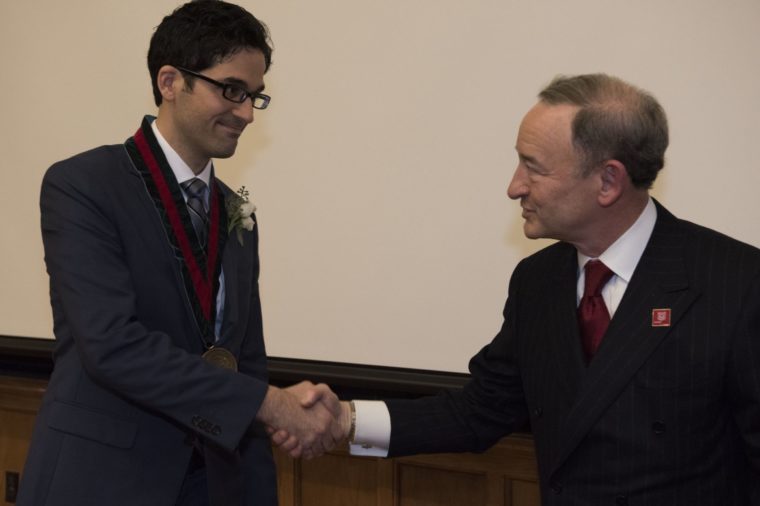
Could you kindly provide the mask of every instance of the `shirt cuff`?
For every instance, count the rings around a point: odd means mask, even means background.
[[[389,447],[391,428],[390,414],[385,403],[381,401],[354,401],[356,416],[356,422],[354,440],[349,446],[350,454],[358,456],[387,457]]]

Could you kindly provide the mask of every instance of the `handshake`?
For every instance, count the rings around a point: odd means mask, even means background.
[[[265,425],[273,443],[294,458],[302,457],[308,459],[320,456],[334,447],[340,442],[349,436],[352,423],[351,407],[348,402],[339,400],[326,384],[315,384],[305,381],[283,389],[270,386],[256,418]]]

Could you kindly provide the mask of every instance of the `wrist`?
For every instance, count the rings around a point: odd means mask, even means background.
[[[279,388],[270,385],[256,415],[256,420],[266,425],[275,426],[275,415],[278,410],[277,405],[281,403],[280,397],[282,393]]]

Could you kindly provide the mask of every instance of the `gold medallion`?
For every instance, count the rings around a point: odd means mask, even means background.
[[[233,371],[237,371],[237,364],[235,356],[227,349],[219,347],[210,347],[202,356],[203,359],[212,364],[224,369],[228,369]]]

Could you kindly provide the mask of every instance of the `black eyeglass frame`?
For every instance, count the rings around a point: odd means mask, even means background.
[[[198,78],[218,87],[222,89],[222,96],[229,101],[236,103],[243,103],[246,99],[251,98],[252,107],[259,110],[262,110],[267,108],[271,100],[271,96],[261,93],[248,91],[236,84],[226,83],[218,81],[197,72],[182,67],[176,66],[176,68],[182,72]],[[259,102],[257,105],[257,99]]]

